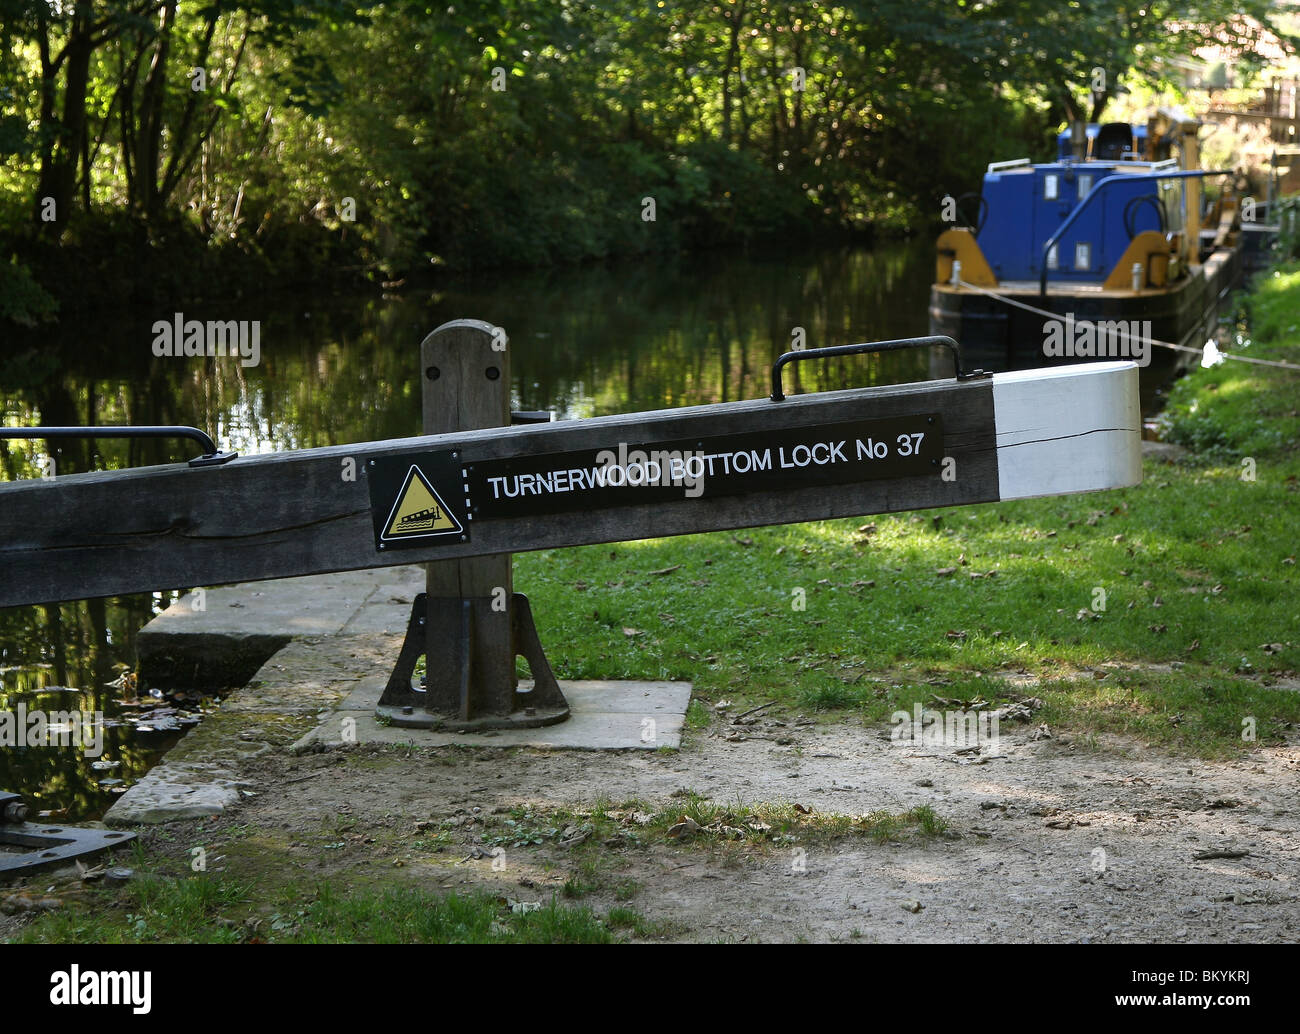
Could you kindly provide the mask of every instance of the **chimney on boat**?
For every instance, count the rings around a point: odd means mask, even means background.
[[[1086,160],[1088,144],[1087,137],[1087,121],[1077,119],[1072,122],[1071,129],[1071,144],[1074,160],[1081,162]]]

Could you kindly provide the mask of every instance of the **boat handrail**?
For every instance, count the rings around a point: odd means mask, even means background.
[[[1040,297],[1046,297],[1048,267],[1047,260],[1051,251],[1090,203],[1110,184],[1119,183],[1131,184],[1135,182],[1171,179],[1184,179],[1232,175],[1231,170],[1175,170],[1155,173],[1136,175],[1120,173],[1109,176],[1096,183],[1088,194],[1067,216],[1060,226],[1048,239],[1043,246],[1040,270]]]
[[[1011,168],[1021,167],[1030,165],[1030,158],[1021,158],[989,163],[986,172],[986,174]]]

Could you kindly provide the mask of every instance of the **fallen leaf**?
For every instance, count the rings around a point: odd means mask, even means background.
[[[682,815],[678,822],[671,826],[667,832],[667,836],[674,839],[681,839],[698,832],[700,828],[699,824],[688,816]]]

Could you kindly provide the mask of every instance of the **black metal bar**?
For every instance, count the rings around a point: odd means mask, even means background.
[[[100,426],[0,427],[0,439],[56,439],[111,438],[131,439],[142,438],[180,438],[194,440],[204,448],[204,454],[190,461],[191,466],[219,465],[228,462],[238,456],[236,452],[222,453],[207,433],[198,428],[180,425],[140,425],[136,426]]]
[[[541,411],[511,411],[511,423],[515,425],[539,423],[548,423],[554,421],[554,412],[547,410]]]
[[[967,372],[963,370],[959,345],[952,337],[935,335],[922,337],[827,347],[787,352],[778,357],[772,368],[772,401],[780,402],[785,399],[782,382],[782,371],[785,365],[799,361],[848,355],[901,350],[911,348],[946,347],[952,352],[956,377],[958,381],[989,375],[981,370]]]

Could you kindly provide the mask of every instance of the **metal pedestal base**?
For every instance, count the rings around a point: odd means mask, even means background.
[[[541,709],[528,706],[507,716],[485,716],[477,719],[463,720],[426,711],[421,711],[409,706],[399,708],[381,704],[376,707],[376,715],[388,720],[392,726],[454,732],[478,732],[507,729],[521,729],[542,727],[556,724],[570,718],[570,709],[566,706],[561,709]],[[521,697],[525,698],[529,695],[520,693]]]
[[[490,601],[436,598],[422,593],[415,598],[404,641],[394,670],[375,711],[377,717],[399,727],[468,732],[549,726],[568,719],[571,711],[541,647],[527,597],[519,592],[511,595],[508,670],[491,673],[476,668],[476,616]],[[513,674],[514,657],[524,656],[535,682],[530,690],[519,690]],[[426,657],[425,685],[414,685],[415,666],[422,655]],[[440,630],[436,639],[429,634],[431,624]]]
[[[42,825],[13,819],[26,816],[27,808],[18,795],[0,792],[0,846],[31,848],[23,853],[0,852],[0,879],[17,878],[46,869],[62,867],[76,859],[85,858],[135,840],[137,833],[57,825]]]

